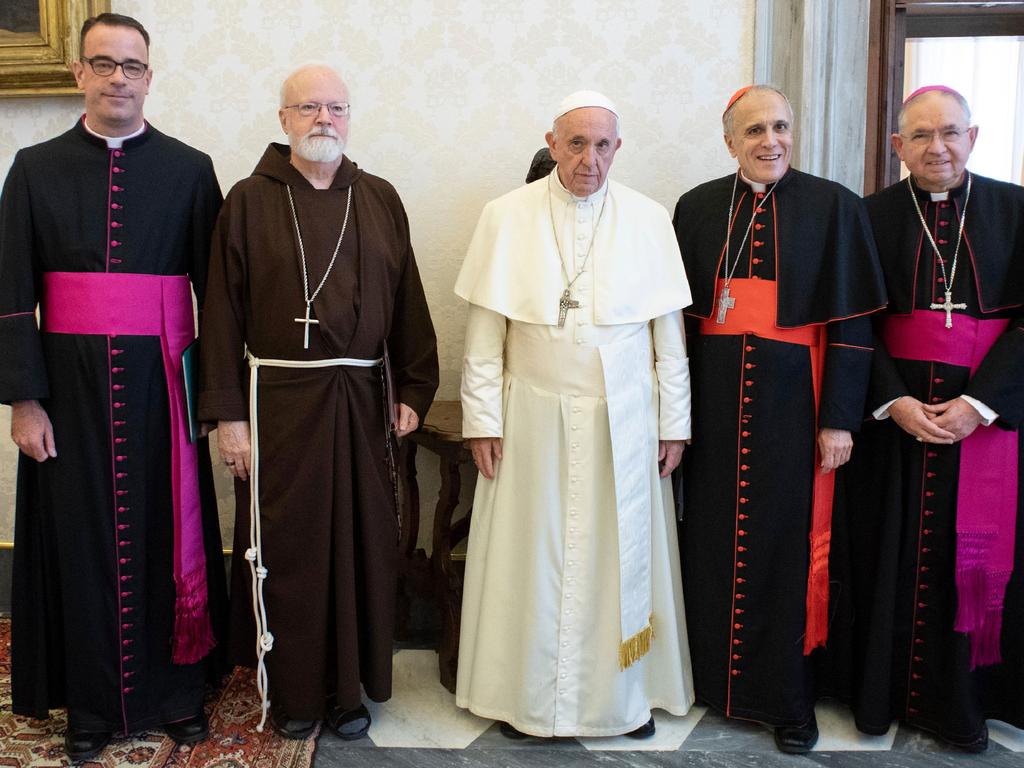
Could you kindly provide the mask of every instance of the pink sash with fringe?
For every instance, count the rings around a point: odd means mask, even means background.
[[[1001,659],[1000,643],[1004,594],[1012,571],[1018,496],[1018,433],[993,426],[979,427],[961,443],[957,501],[956,583],[958,602],[954,629],[969,634],[972,668],[999,663]],[[945,328],[945,312],[917,310],[908,316],[885,317],[883,335],[890,356],[902,359],[939,362],[969,368],[972,376],[995,341],[1009,327],[1008,319],[979,320],[962,314],[954,315],[952,329]]]
[[[189,442],[181,368],[181,353],[194,338],[193,306],[189,278],[182,275],[168,276],[137,274],[46,272],[43,276],[43,296],[41,304],[42,331],[53,333],[143,336],[156,336],[160,338],[169,403],[174,534],[174,576],[176,595],[172,660],[177,664],[191,664],[200,660],[215,646],[207,602],[206,566],[202,530],[196,446]]]

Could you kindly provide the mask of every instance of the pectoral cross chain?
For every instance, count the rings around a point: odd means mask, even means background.
[[[568,288],[562,292],[559,302],[559,308],[558,327],[564,327],[567,314],[569,308],[575,309],[580,307],[580,302],[571,298],[570,290]]]
[[[319,320],[311,317],[311,305],[307,304],[304,318],[295,318],[294,321],[298,323],[305,323],[304,334],[304,349],[309,349],[309,330],[311,324],[319,324]]]
[[[735,307],[736,299],[730,296],[730,290],[727,284],[721,291],[719,296],[716,320],[717,324],[725,324],[726,320],[727,311]]]
[[[945,290],[945,301],[942,303],[932,303],[928,306],[933,310],[941,309],[945,311],[946,315],[945,328],[949,329],[952,328],[952,309],[966,309],[966,303],[958,303],[954,304],[952,301],[952,292],[949,290]]]

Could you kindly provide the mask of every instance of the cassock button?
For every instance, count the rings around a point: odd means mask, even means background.
[[[748,499],[745,497],[740,497],[739,499],[739,503],[741,504],[745,504],[748,503]]]
[[[732,659],[735,660],[739,660],[743,657],[739,654],[732,654]]]
[[[119,210],[123,208],[122,204],[116,203],[112,203],[110,207],[114,210]]]
[[[926,517],[930,517],[934,515],[934,511],[932,510],[925,510],[924,514]]]
[[[944,283],[945,281],[945,279],[941,276],[936,279],[937,284],[938,283]]]
[[[742,448],[741,451],[741,453],[745,455],[750,453],[750,449],[748,448]]]
[[[922,547],[921,551],[924,555],[930,553],[931,549],[932,548],[926,547]]]
[[[742,641],[738,639],[733,639],[732,643],[733,643],[734,646],[737,646],[742,644]]]
[[[753,242],[754,247],[761,247],[765,244],[764,243],[763,241],[755,240]]]
[[[739,623],[735,623],[734,625],[734,629],[737,630],[741,630],[743,629],[743,625]]]
[[[121,228],[122,224],[120,222],[116,221],[111,221],[111,227],[116,229],[117,228]]]
[[[111,240],[109,244],[113,247],[119,247],[121,244],[121,242],[116,240]]]
[[[927,457],[930,458],[936,458],[938,454],[934,451],[928,451],[927,453]]]
[[[113,152],[113,156],[118,158],[122,156],[123,152],[120,150],[114,150]]]
[[[947,240],[939,238],[941,239],[938,240],[938,244],[943,245],[947,244],[948,242]]]
[[[741,432],[742,437],[749,437],[751,433],[748,431],[745,430]]]
[[[745,386],[752,386],[754,382],[753,380],[748,379],[744,381]]]
[[[930,471],[926,473],[927,478],[931,479],[935,477],[937,473],[933,472]]]
[[[742,578],[742,577],[738,577],[734,580],[737,584],[741,584],[745,583],[745,579]]]
[[[745,598],[745,594],[741,593],[736,593],[736,595],[735,596],[737,600],[741,600]]]
[[[112,184],[111,189],[113,192],[117,192],[124,191],[124,188],[118,185],[113,185]]]
[[[732,669],[731,672],[732,676],[739,676],[741,673],[741,671],[737,669]]]
[[[749,470],[750,466],[746,464],[742,464],[741,466],[741,470],[744,471],[745,471]]]
[[[748,397],[744,397],[742,401],[746,404],[750,404],[748,403],[752,402],[752,398]]]
[[[740,528],[737,532],[740,537],[747,535],[747,533],[745,530],[741,529]]]
[[[756,213],[760,214],[765,212],[765,210],[763,207],[759,206],[756,209]]]
[[[748,519],[748,515],[740,513],[738,517],[739,517],[740,520],[744,520]]]
[[[942,378],[937,377],[933,379],[933,383],[939,384],[944,383],[944,379]]]
[[[758,231],[764,228],[767,225],[765,225],[761,223],[756,223],[755,226],[755,230]]]
[[[741,546],[737,546],[737,551],[743,553],[747,551],[747,547],[740,545]]]
[[[921,590],[925,591],[929,589],[929,585],[926,583],[921,583],[919,586],[920,590]]]
[[[940,224],[938,225],[944,227],[948,225],[948,221],[946,220],[940,220],[938,223]]]
[[[926,573],[929,571],[929,567],[927,566],[922,565],[920,568],[920,572],[922,573]]]
[[[741,480],[739,484],[741,488],[742,487],[747,487],[749,484],[749,482],[745,480]]]

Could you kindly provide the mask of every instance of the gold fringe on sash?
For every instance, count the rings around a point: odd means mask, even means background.
[[[646,627],[620,644],[619,653],[620,670],[624,670],[635,663],[649,652],[655,635],[653,627],[653,613]]]

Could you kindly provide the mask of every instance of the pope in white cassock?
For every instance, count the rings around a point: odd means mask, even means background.
[[[580,91],[564,99],[546,139],[557,167],[549,176],[504,195],[485,206],[454,290],[469,306],[462,385],[463,427],[479,471],[466,564],[456,701],[459,706],[501,722],[505,736],[649,736],[654,733],[653,708],[685,715],[693,701],[670,475],[690,434],[690,390],[681,311],[691,299],[669,215],[661,205],[606,177],[620,142],[616,107],[600,93]]]

